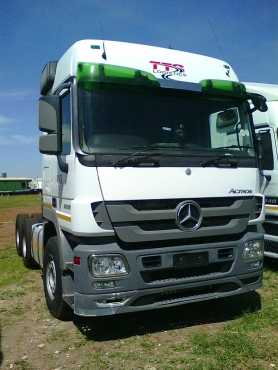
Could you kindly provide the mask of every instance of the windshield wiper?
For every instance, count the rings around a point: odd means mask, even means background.
[[[120,160],[116,161],[113,163],[114,167],[122,167],[130,165],[135,166],[144,163],[150,163],[154,165],[152,166],[159,166],[159,162],[158,160],[153,158],[153,155],[157,156],[161,156],[166,154],[164,153],[159,152],[151,153],[146,153],[144,152],[153,151],[167,149],[172,149],[176,150],[181,148],[170,146],[172,145],[167,145],[151,144],[151,145],[135,147],[135,148],[140,149],[142,149],[140,151],[136,151],[127,156],[120,159]]]
[[[159,162],[158,160],[153,158],[151,154],[146,154],[143,152],[135,152],[131,154],[114,162],[113,165],[115,167],[124,167],[129,165],[134,166],[144,163],[148,164],[148,163],[153,165],[154,166],[159,166]],[[156,153],[156,155],[161,155],[160,153]]]
[[[233,168],[237,168],[238,164],[238,163],[234,158],[232,155],[226,155],[223,155],[212,158],[206,161],[201,162],[201,166],[203,167],[207,167],[211,166],[224,168],[227,167]]]
[[[229,145],[231,146],[227,146],[212,148],[215,149],[226,149],[233,148],[237,148],[242,149],[240,148],[247,149],[253,149],[254,151],[254,147],[249,146],[233,145]]]

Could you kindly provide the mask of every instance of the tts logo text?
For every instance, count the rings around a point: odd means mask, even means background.
[[[181,77],[186,76],[185,69],[183,65],[181,64],[176,64],[158,61],[149,61],[152,65],[153,69],[153,73],[158,74],[160,74],[162,78],[167,79],[168,79],[172,76],[179,76]]]

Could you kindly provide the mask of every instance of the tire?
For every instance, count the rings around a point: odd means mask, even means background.
[[[32,218],[34,219],[34,223],[39,222],[40,222],[40,221],[42,218],[42,214],[40,213],[32,213],[31,215],[31,219]]]
[[[32,256],[32,225],[34,224],[34,220],[29,217],[24,219],[22,237],[22,257],[24,265],[28,268],[33,269],[38,268],[39,266]]]
[[[71,320],[73,316],[72,310],[68,304],[63,300],[62,281],[62,276],[60,266],[60,261],[58,244],[58,240],[56,236],[49,239],[46,245],[45,250],[43,262],[43,281],[45,297],[47,306],[51,314],[56,318],[64,321]]]
[[[28,218],[28,214],[19,214],[16,216],[15,231],[15,241],[17,254],[21,257],[22,255],[22,242],[24,223],[26,218]]]

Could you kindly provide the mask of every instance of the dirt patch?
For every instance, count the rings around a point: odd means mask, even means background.
[[[40,211],[40,207],[38,206],[33,207],[21,208],[17,208],[5,209],[0,211],[0,249],[4,249],[12,243],[14,243],[15,224],[16,216],[19,213],[28,213],[28,214],[41,212]]]

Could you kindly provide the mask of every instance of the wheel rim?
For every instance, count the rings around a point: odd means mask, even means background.
[[[16,246],[19,250],[19,233],[17,230],[16,235]]]
[[[54,261],[51,257],[51,259],[48,263],[46,270],[46,284],[48,295],[52,301],[55,297],[56,285],[56,270]]]
[[[26,241],[25,237],[23,237],[22,242],[22,254],[25,259],[27,255],[27,248]]]

